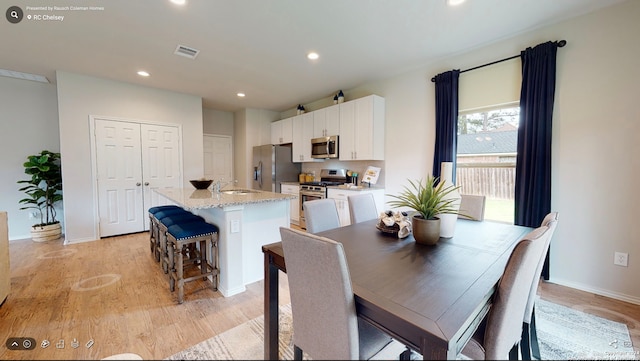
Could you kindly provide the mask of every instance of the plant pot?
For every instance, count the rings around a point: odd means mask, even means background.
[[[429,219],[425,219],[420,216],[414,216],[412,219],[412,228],[413,236],[416,242],[417,243],[427,245],[435,245],[438,241],[440,237],[440,218]]]
[[[31,231],[31,237],[34,242],[45,242],[60,239],[61,237],[61,224],[59,223],[52,224],[43,226],[32,226]]]

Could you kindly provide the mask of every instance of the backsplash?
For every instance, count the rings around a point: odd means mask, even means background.
[[[371,160],[367,161],[350,161],[328,160],[313,162],[306,162],[302,163],[302,173],[311,173],[315,172],[316,180],[318,182],[321,169],[340,169],[342,168],[353,171],[358,173],[358,184],[361,184],[362,177],[368,166],[380,167],[381,169],[380,175],[376,184],[375,187],[384,188],[385,172],[385,161],[375,161]]]

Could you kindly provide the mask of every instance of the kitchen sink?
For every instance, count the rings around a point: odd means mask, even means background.
[[[258,193],[258,192],[254,190],[244,189],[234,189],[230,190],[224,190],[220,192],[224,194],[235,195],[244,195],[252,193]]]

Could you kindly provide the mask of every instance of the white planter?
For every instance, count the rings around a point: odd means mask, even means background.
[[[445,238],[450,238],[454,236],[455,232],[455,227],[457,220],[457,214],[440,214],[437,216],[441,219],[440,230],[440,237]],[[453,165],[452,162],[441,162],[441,168],[440,181],[444,183],[444,188],[455,186],[452,180]],[[443,200],[453,200],[452,206],[458,211],[460,206],[461,197],[459,192],[457,189],[445,196]]]
[[[32,226],[31,231],[31,237],[34,242],[45,242],[60,239],[61,237],[61,226],[60,222],[55,224],[48,225],[42,226]]]

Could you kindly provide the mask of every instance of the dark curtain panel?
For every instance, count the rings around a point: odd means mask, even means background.
[[[439,74],[435,76],[435,111],[436,115],[435,122],[435,146],[433,168],[432,173],[434,177],[440,177],[440,170],[441,162],[453,162],[453,182],[455,185],[456,179],[457,128],[458,106],[458,83],[460,70],[452,70],[447,72]]]
[[[551,151],[552,119],[555,88],[557,42],[547,42],[525,50],[521,52],[522,68],[522,83],[520,103],[520,119],[518,134],[515,188],[515,224],[531,227],[538,227],[543,219],[551,211]],[[542,275],[548,280],[548,258]]]

